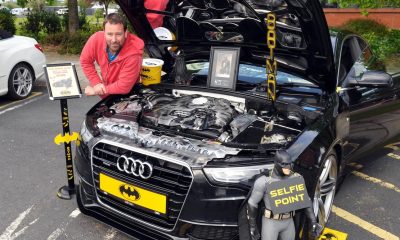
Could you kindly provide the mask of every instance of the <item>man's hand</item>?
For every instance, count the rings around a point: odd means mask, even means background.
[[[98,83],[100,84],[95,85],[93,88],[95,92],[96,95],[103,95],[107,93],[107,91],[104,84],[102,83]]]
[[[85,89],[85,93],[87,96],[91,96],[96,95],[95,92],[94,88],[90,86],[87,86]]]

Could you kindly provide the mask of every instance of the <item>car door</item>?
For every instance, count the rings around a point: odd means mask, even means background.
[[[349,159],[363,153],[388,140],[398,134],[400,126],[400,102],[398,97],[399,89],[399,83],[395,78],[393,86],[380,88],[372,87],[351,87],[348,83],[350,78],[360,78],[365,72],[370,70],[379,71],[385,71],[385,67],[372,53],[365,41],[360,38],[354,36],[346,40],[342,47],[341,66],[344,65],[345,73],[341,73],[344,79],[341,84],[342,90],[340,95],[347,106],[349,112],[350,126],[350,130],[349,135],[345,138],[344,151],[344,156]]]

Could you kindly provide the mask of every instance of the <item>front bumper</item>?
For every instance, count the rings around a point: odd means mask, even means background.
[[[201,169],[191,169],[193,180],[185,201],[180,212],[177,220],[172,229],[166,229],[150,223],[131,213],[127,214],[121,214],[121,209],[116,210],[107,206],[100,200],[93,180],[92,165],[87,146],[81,144],[77,149],[75,164],[80,184],[79,191],[78,204],[82,212],[86,214],[94,217],[125,232],[138,239],[214,239],[227,240],[238,239],[238,229],[237,225],[238,213],[240,206],[247,195],[247,191],[239,188],[215,186],[208,181]]]

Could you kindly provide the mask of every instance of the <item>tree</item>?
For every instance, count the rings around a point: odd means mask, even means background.
[[[23,8],[25,8],[28,2],[28,0],[17,0],[17,5]]]
[[[113,2],[113,0],[99,0],[99,4],[100,3],[104,5],[105,15],[109,14],[108,13],[108,7],[111,2]]]
[[[77,0],[68,0],[68,11],[69,17],[68,28],[69,32],[71,35],[75,33],[79,28],[79,23],[78,8],[78,4]]]

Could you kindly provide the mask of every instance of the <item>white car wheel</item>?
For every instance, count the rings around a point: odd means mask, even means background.
[[[32,91],[34,76],[33,72],[29,66],[27,64],[23,63],[19,63],[13,68],[9,77],[8,86],[8,96],[13,99],[18,100],[26,98],[31,92]]]

